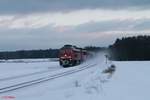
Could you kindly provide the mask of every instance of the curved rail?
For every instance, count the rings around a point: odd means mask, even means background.
[[[40,71],[32,73],[20,75],[10,77],[2,78],[1,77],[0,82],[3,81],[11,80],[19,78],[27,77],[33,75],[41,74],[46,73],[51,71],[51,70],[51,68],[48,69],[49,70]],[[53,70],[52,71],[55,71]],[[52,70],[53,68],[54,69],[53,67]]]
[[[44,82],[55,79],[61,77],[65,76],[78,72],[92,67],[96,65],[97,64],[91,64],[93,65],[88,65],[81,67],[77,69],[75,69],[68,71],[60,73],[54,75],[50,75],[46,77],[41,78],[30,81],[25,82],[14,85],[1,88],[0,89],[0,94],[3,93],[9,92],[12,91],[26,87],[38,84]]]

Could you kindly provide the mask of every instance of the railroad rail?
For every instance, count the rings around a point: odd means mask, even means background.
[[[0,82],[3,81],[11,80],[20,78],[27,77],[33,75],[41,74],[46,73],[52,71],[54,71],[58,69],[56,66],[56,68],[54,67],[50,68],[48,68],[48,70],[39,71],[32,73],[25,74],[13,76],[9,77],[3,78],[0,79]]]
[[[8,86],[1,88],[0,89],[0,94],[12,91],[27,87],[35,85],[41,83],[51,80],[65,76],[75,73],[88,69],[95,66],[97,64],[92,64],[90,65],[86,65],[82,67],[80,67],[76,69],[74,69],[67,71],[52,75],[51,75],[44,77],[40,78],[25,82],[19,83],[14,85]]]

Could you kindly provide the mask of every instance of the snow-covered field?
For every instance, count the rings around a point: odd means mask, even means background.
[[[60,65],[59,67],[58,62],[50,60],[51,59],[28,59],[26,60],[5,60],[7,61],[3,60],[3,62],[1,59],[0,68],[0,79],[7,78],[7,77],[20,75],[32,73],[42,71],[49,69],[54,70],[60,68]]]
[[[45,76],[49,74],[54,74],[79,68],[83,66],[94,64],[97,64],[92,67],[79,72],[68,75],[48,81],[38,84],[20,89],[13,91],[1,94],[0,95],[0,100],[150,100],[150,95],[149,97],[150,89],[150,77],[149,79],[150,73],[150,63],[149,61],[145,61],[139,62],[141,61],[123,62],[108,62],[107,65],[104,57],[102,53],[99,57],[95,58],[75,67],[67,68],[63,69],[65,68],[60,67],[58,61],[42,60],[38,61],[34,60],[34,62],[29,62],[25,61],[21,62],[12,62],[14,61],[0,63],[0,87],[2,87],[8,84],[8,85],[16,82],[30,79]],[[24,75],[32,73],[40,72],[41,71],[48,71],[48,73],[36,74],[23,78],[24,79],[18,78],[14,79],[10,81],[11,80],[5,80],[3,79],[15,76]],[[114,64],[116,66],[116,70],[112,75],[102,73],[103,69],[107,69],[110,64]]]

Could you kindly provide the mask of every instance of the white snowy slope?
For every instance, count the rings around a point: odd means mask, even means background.
[[[66,71],[79,68],[83,66],[97,63],[96,64],[95,66],[85,70],[65,76],[52,80],[32,86],[26,87],[21,89],[6,93],[2,94],[0,94],[0,100],[8,99],[15,100],[150,100],[150,95],[149,97],[150,89],[150,77],[149,79],[150,71],[150,62],[147,61],[143,62],[138,61],[134,62],[110,62],[106,64],[105,59],[103,53],[96,58],[92,60],[90,60],[78,66],[70,68],[64,69],[60,69],[52,72],[53,74]],[[116,70],[112,76],[103,73],[101,72],[113,63],[116,67]],[[47,64],[45,65],[47,66],[53,66],[55,62],[51,62]],[[44,66],[44,63],[42,63],[41,66]],[[9,98],[9,97],[13,97],[14,98]],[[55,64],[56,65],[59,63]]]
[[[150,73],[150,61],[130,61],[128,62],[113,62],[116,66],[117,67],[116,71],[114,75],[110,81],[103,85],[104,93],[105,95],[102,96],[103,100],[150,100],[150,77],[149,79]]]

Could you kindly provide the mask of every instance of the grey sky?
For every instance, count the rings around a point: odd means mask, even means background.
[[[103,46],[107,46],[115,41],[116,38],[125,36],[142,35],[150,35],[150,28],[149,30],[150,23],[150,0],[0,0],[0,51],[4,50],[11,51],[9,50],[32,49],[40,49],[55,48],[59,48],[65,44],[69,44],[68,43],[83,47],[88,45]]]
[[[0,13],[8,14],[13,13],[25,13],[42,12],[47,12],[51,11],[53,12],[58,11],[60,12],[65,11],[69,11],[83,9],[94,9],[98,8],[105,9],[119,9],[149,9],[150,7],[150,1],[148,0],[0,0]]]

